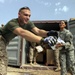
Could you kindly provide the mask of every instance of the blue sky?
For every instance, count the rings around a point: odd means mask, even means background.
[[[28,6],[31,10],[31,16],[30,20],[33,20],[31,21],[36,20],[34,21],[39,20],[69,20],[71,18],[75,18],[75,0],[0,0],[0,26],[2,24],[6,24],[7,22],[13,18],[17,18],[18,14],[19,7],[20,8],[24,6]]]

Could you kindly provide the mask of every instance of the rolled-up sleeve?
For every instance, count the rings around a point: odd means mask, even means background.
[[[7,25],[7,27],[10,31],[14,31],[15,29],[19,27],[19,25],[13,22],[9,22]]]

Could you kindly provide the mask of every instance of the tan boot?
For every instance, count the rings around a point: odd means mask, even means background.
[[[61,69],[62,68],[58,67],[54,70],[57,72],[61,70]]]
[[[34,62],[34,65],[38,65],[38,63],[36,62]]]
[[[30,65],[33,65],[32,61],[31,63],[30,61]]]

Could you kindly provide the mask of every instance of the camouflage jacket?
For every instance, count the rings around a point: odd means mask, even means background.
[[[63,31],[59,31],[59,36],[61,39],[65,41],[64,46],[65,49],[70,50],[74,50],[73,41],[73,36],[71,32],[69,30],[65,29]]]

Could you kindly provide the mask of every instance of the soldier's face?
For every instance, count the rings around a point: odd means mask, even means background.
[[[18,16],[20,20],[20,22],[25,23],[23,24],[27,24],[30,19],[31,14],[30,10],[26,9],[22,10],[21,12],[19,12]]]
[[[66,27],[66,25],[64,21],[61,21],[59,25],[60,29],[62,29]]]

